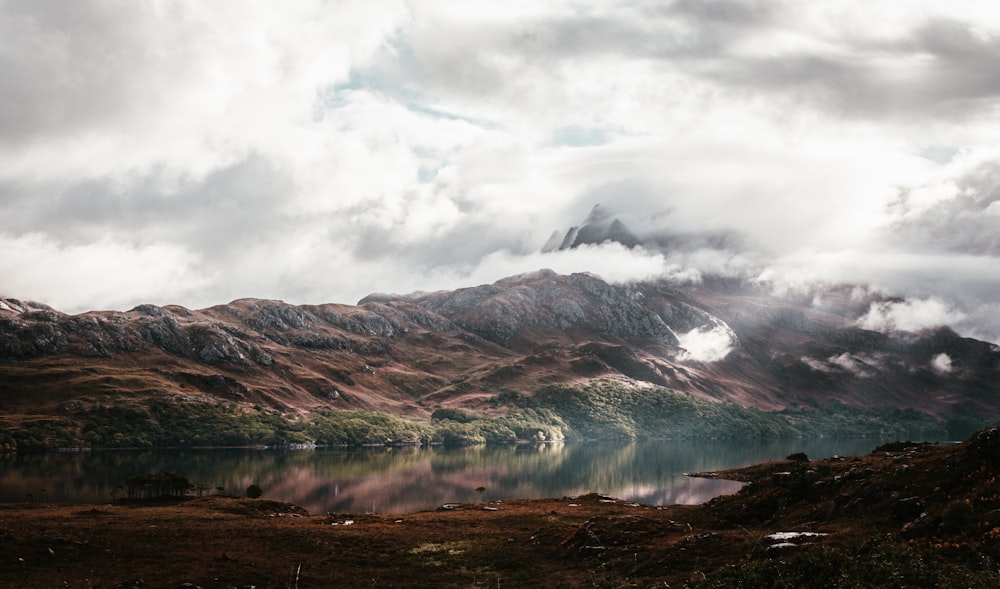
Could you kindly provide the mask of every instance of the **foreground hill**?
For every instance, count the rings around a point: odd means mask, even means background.
[[[884,333],[860,328],[857,320],[877,301],[856,299],[850,288],[825,290],[821,299],[780,297],[747,285],[715,279],[684,287],[664,281],[615,286],[587,273],[562,276],[545,270],[453,292],[369,296],[357,305],[291,305],[279,301],[244,299],[202,310],[141,305],[127,312],[106,311],[67,315],[41,304],[0,298],[0,396],[5,430],[45,423],[33,442],[53,444],[53,436],[100,446],[160,443],[123,430],[123,422],[161,423],[179,409],[202,420],[241,417],[249,430],[224,441],[255,443],[265,440],[259,431],[349,409],[371,426],[370,412],[404,417],[406,424],[358,441],[408,441],[427,437],[421,427],[436,411],[460,423],[472,420],[468,414],[439,412],[461,409],[475,416],[500,418],[518,409],[518,423],[547,437],[580,434],[581,413],[599,413],[601,391],[629,389],[631,402],[645,390],[673,402],[671,395],[682,394],[688,409],[701,415],[709,404],[720,405],[743,420],[738,410],[785,411],[786,421],[819,410],[892,412],[959,433],[991,423],[999,415],[1000,349],[992,344],[961,337],[946,327],[918,333]],[[576,414],[566,413],[566,389],[591,391]],[[312,442],[318,437],[292,427],[285,441]],[[219,440],[175,438],[174,443],[205,443]],[[767,427],[772,433],[803,433]],[[506,424],[517,438],[525,432]]]
[[[169,505],[142,503],[92,506],[0,505],[0,539],[4,541],[0,586],[124,588],[325,587],[335,586],[416,587],[879,587],[992,588],[1000,585],[1000,488],[994,468],[1000,457],[1000,431],[990,428],[957,445],[895,444],[863,456],[810,461],[804,456],[707,476],[724,476],[749,481],[741,492],[694,506],[655,506],[630,503],[597,494],[538,500],[507,500],[478,504],[446,504],[436,511],[410,514],[308,514],[295,506],[272,501],[210,497]]]

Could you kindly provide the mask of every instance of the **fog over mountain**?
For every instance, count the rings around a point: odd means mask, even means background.
[[[290,6],[267,2],[0,2],[0,296],[43,302],[70,314],[96,308],[126,310],[144,302],[202,308],[247,296],[298,303],[353,303],[372,292],[406,293],[473,286],[548,267],[561,274],[588,271],[616,284],[662,277],[693,284],[709,275],[732,277],[782,293],[813,297],[819,309],[831,284],[859,285],[858,297],[880,291],[879,303],[858,311],[861,325],[883,331],[950,325],[962,335],[1000,343],[1000,108],[1000,11],[982,2],[852,1],[829,4],[750,0],[598,2],[299,1]]]

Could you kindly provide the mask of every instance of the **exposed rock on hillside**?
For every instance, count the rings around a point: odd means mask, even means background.
[[[656,384],[701,397],[771,410],[839,402],[860,407],[914,409],[942,418],[977,420],[997,414],[1000,350],[995,345],[961,337],[946,327],[921,333],[880,333],[859,328],[857,320],[865,311],[846,290],[829,292],[822,303],[777,297],[742,284],[718,280],[689,286],[657,281],[614,286],[591,274],[560,275],[543,271],[503,279],[493,284],[447,292],[368,296],[357,305],[297,305],[245,298],[202,310],[141,305],[127,312],[107,311],[68,316],[42,304],[0,298],[0,391],[5,413],[13,419],[59,414],[70,399],[93,405],[111,395],[136,399],[167,394],[201,395],[206,401],[231,400],[237,390],[239,402],[287,412],[307,412],[326,407],[368,409],[425,417],[438,407],[462,407],[478,411],[504,411],[491,400],[510,390],[526,396],[541,386],[608,378],[639,384]],[[226,395],[206,383],[227,381]]]

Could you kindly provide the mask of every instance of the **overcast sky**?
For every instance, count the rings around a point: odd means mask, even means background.
[[[1000,9],[991,1],[844,0],[827,2],[742,0],[390,1],[0,1],[0,295],[46,302],[65,312],[173,303],[201,307],[251,295],[297,303],[354,302],[370,292],[405,292],[470,286],[545,267],[561,272],[589,271],[617,281],[668,274],[738,273],[794,288],[817,281],[861,281],[910,298],[907,305],[869,317],[873,326],[905,310],[958,325],[965,334],[1000,342]],[[616,214],[637,234],[666,236],[671,248],[629,250],[615,244],[541,253],[552,232],[580,223],[598,202]]]

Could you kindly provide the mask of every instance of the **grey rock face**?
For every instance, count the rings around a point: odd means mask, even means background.
[[[189,335],[197,358],[208,364],[230,363],[235,364],[248,365],[252,362],[265,366],[273,363],[273,357],[252,342],[248,335],[241,333],[222,323],[217,323],[210,325],[196,325],[188,330]]]
[[[160,309],[161,313],[152,315],[155,319],[148,321],[141,322],[140,333],[155,345],[173,354],[184,356],[188,355],[194,347],[187,332],[180,324],[175,316],[171,313]]]
[[[284,331],[295,329],[307,329],[316,323],[316,319],[301,308],[278,301],[261,301],[247,307],[251,314],[245,321],[248,326],[261,331],[269,329]]]

